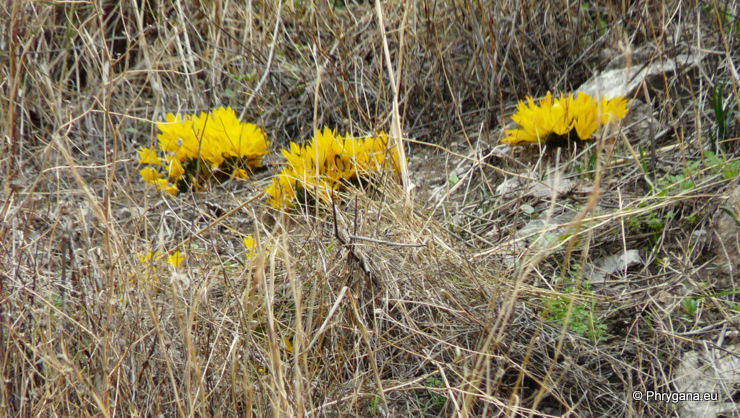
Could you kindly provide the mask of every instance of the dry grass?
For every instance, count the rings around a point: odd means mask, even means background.
[[[382,4],[384,36],[374,4],[334,1],[244,2],[214,1],[34,2],[17,0],[0,4],[1,171],[3,192],[0,208],[0,409],[4,415],[251,416],[434,416],[665,415],[673,412],[672,404],[631,401],[632,391],[671,391],[674,371],[684,352],[730,339],[738,324],[735,271],[725,267],[736,257],[711,226],[716,212],[737,181],[704,161],[717,125],[711,105],[713,87],[724,83],[728,117],[723,168],[732,166],[738,147],[737,4],[709,2],[567,2],[563,1],[395,2]],[[340,193],[332,205],[304,205],[283,214],[268,208],[262,192],[280,159],[248,180],[213,183],[205,189],[168,198],[146,189],[138,177],[135,148],[156,143],[156,123],[168,112],[199,112],[226,105],[264,129],[275,147],[306,140],[317,127],[329,126],[344,134],[388,130],[398,122],[408,142],[411,181],[417,184],[415,204],[405,205],[399,181],[391,173]],[[699,50],[708,55],[698,68],[664,75],[638,91],[627,122],[587,147],[513,151],[497,143],[517,99],[550,91],[569,92],[608,66],[641,65]],[[610,277],[609,285],[587,285],[582,268],[594,260],[630,249],[640,249],[644,264]],[[524,186],[543,183],[548,176],[571,182],[567,192],[535,195]],[[186,262],[176,270],[161,257],[144,264],[138,258],[149,251],[170,252],[184,252]],[[521,231],[534,218],[547,221],[547,233]],[[257,252],[247,253],[241,240],[249,233],[259,242]],[[515,177],[522,180],[506,194],[496,188]]]

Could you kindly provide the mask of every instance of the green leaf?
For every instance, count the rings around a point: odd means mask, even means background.
[[[737,215],[733,209],[729,207],[724,206],[720,206],[719,209],[720,209],[732,218],[738,227],[740,227],[740,220],[739,220]]]

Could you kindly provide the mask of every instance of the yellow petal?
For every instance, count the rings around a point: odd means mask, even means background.
[[[152,148],[142,148],[138,150],[139,156],[139,163],[149,165],[157,165],[161,164],[161,160],[158,157],[155,150]]]
[[[248,179],[249,177],[248,172],[241,168],[236,168],[233,173],[232,172],[233,177],[240,179]]]
[[[536,135],[533,135],[521,129],[516,129],[512,130],[505,130],[508,136],[502,139],[501,142],[511,145],[517,145],[521,143],[536,143],[540,142],[540,138]]]
[[[155,179],[154,183],[158,191],[159,190],[166,190],[169,185],[167,179],[161,178],[156,180]]]
[[[252,235],[251,234],[244,237],[243,238],[243,242],[246,248],[249,249],[254,249],[255,245],[255,243]]]
[[[169,264],[177,268],[181,265],[183,261],[183,257],[181,256],[180,251],[176,251],[169,255],[168,254],[167,260],[168,264]]]
[[[151,261],[154,256],[154,258],[158,257],[158,252],[151,253],[153,252],[149,251],[143,255],[140,256],[139,259],[143,264],[147,264]]]
[[[626,110],[627,100],[623,96],[619,96],[609,100],[602,99],[601,106],[602,116],[601,123],[604,124],[615,122],[622,119],[626,115]]]
[[[143,180],[144,181],[148,184],[150,184],[156,181],[160,176],[156,169],[152,167],[145,167],[139,171],[139,173]]]
[[[178,159],[173,156],[167,156],[166,158],[168,165],[168,177],[170,181],[175,182],[179,181],[183,176],[185,172],[184,168],[182,164]]]

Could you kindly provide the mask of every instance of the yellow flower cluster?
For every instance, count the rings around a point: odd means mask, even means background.
[[[195,175],[185,170],[187,165],[198,160],[203,161],[203,170],[215,170],[220,168],[225,161],[229,162],[234,177],[247,178],[247,172],[238,165],[237,161],[251,168],[261,166],[262,155],[266,154],[269,143],[261,129],[254,125],[240,122],[231,108],[222,107],[207,113],[201,112],[200,116],[167,114],[166,121],[157,123],[159,130],[159,149],[165,153],[164,162],[153,148],[143,148],[139,150],[139,163],[148,166],[139,171],[142,178],[147,184],[154,184],[158,190],[164,190],[174,195],[177,191],[177,184],[186,174]],[[162,167],[167,173],[161,173],[156,167]]]
[[[374,137],[356,138],[337,135],[327,127],[323,132],[318,132],[309,144],[300,146],[291,141],[290,150],[282,149],[282,153],[288,163],[265,191],[270,198],[269,202],[273,208],[287,208],[293,205],[299,191],[308,191],[317,199],[328,201],[333,190],[338,190],[341,181],[353,180],[390,167],[399,172],[398,155],[394,148],[388,148],[387,136],[382,133]]]
[[[159,284],[159,276],[157,273],[157,267],[156,263],[161,253],[148,251],[148,252],[140,254],[138,258],[141,263],[146,269],[146,282],[155,286]],[[176,268],[180,267],[184,259],[178,250],[167,256],[167,263]],[[128,273],[129,281],[129,285],[135,285],[139,280],[139,276],[134,273]]]
[[[152,264],[159,256],[159,252],[153,252],[149,251],[144,254],[139,256],[139,261],[147,267],[151,266],[156,273],[156,267]],[[176,251],[171,254],[167,256],[167,263],[175,267],[180,267],[183,261],[183,257],[179,251]]]
[[[573,94],[554,99],[549,92],[539,102],[538,106],[531,97],[527,97],[527,104],[519,100],[517,108],[517,113],[512,116],[512,120],[518,124],[519,128],[506,131],[507,135],[502,142],[512,145],[523,143],[541,143],[546,141],[553,135],[563,138],[568,137],[575,139],[588,140],[600,126],[620,120],[625,116],[627,100],[622,96],[609,100],[603,99],[599,101],[584,93],[580,93],[574,98]]]

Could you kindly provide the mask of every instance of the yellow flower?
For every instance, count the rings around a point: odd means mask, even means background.
[[[139,256],[139,260],[146,268],[152,272],[156,272],[156,267],[154,263],[159,254],[158,252],[153,252],[149,251],[144,254]]]
[[[187,157],[194,158],[200,158],[208,164],[212,168],[217,168],[223,161],[223,154],[221,145],[216,137],[217,125],[214,121],[211,113],[207,114],[202,111],[199,116],[192,117],[192,128],[197,147],[194,155]]]
[[[288,164],[283,174],[285,179],[281,185],[293,181],[305,190],[311,191],[314,197],[326,202],[330,200],[331,191],[336,190],[339,186],[338,182],[342,176],[337,166],[337,160],[342,159],[343,143],[342,137],[334,134],[330,129],[325,128],[323,132],[317,132],[312,142],[301,147],[294,143],[290,143],[291,151],[281,150],[286,159]]]
[[[261,159],[268,151],[269,142],[265,140],[265,136],[261,129],[252,124],[246,124],[239,121],[233,109],[220,107],[208,113],[202,112],[198,115],[175,115],[168,113],[165,121],[156,124],[161,132],[158,136],[160,149],[166,152],[174,154],[174,158],[180,162],[190,159],[201,158],[212,169],[219,168],[226,158],[237,158],[244,159],[249,166],[256,167],[261,166]]]
[[[543,142],[552,131],[552,126],[545,125],[544,120],[544,112],[542,108],[536,105],[531,97],[527,97],[528,104],[526,105],[520,100],[517,106],[517,113],[512,116],[512,120],[518,124],[520,128],[506,131],[508,136],[502,142],[514,145],[524,142],[528,142],[532,143]]]
[[[149,251],[143,255],[139,256],[139,259],[141,263],[145,264],[149,264],[150,261],[154,258],[158,257],[158,252],[151,253],[153,252]]]
[[[208,177],[229,158],[229,169],[233,170],[233,177],[246,179],[249,175],[248,167],[261,167],[261,159],[268,151],[269,142],[265,140],[265,136],[261,129],[254,125],[240,122],[233,109],[220,107],[207,113],[202,112],[198,115],[184,115],[168,113],[164,122],[157,122],[159,148],[166,153],[165,160],[167,171],[166,179],[153,169],[139,172],[147,184],[155,184],[158,190],[163,190],[172,195],[178,192],[178,184],[185,175],[184,162],[198,160],[199,173],[190,173],[192,184],[196,184],[195,178]],[[141,164],[162,164],[154,149],[143,149],[139,151]]]
[[[166,122],[158,122],[157,125],[162,133],[158,135],[160,149],[166,152],[174,153],[176,158],[180,161],[184,161],[187,158],[197,158],[200,146],[199,141],[196,135],[194,123],[192,116],[188,115],[183,119],[180,114],[176,115],[169,113],[166,116]]]
[[[244,237],[242,238],[244,245],[246,249],[246,253],[245,254],[247,259],[251,259],[255,256],[256,252],[256,244],[251,234]]]
[[[552,135],[562,138],[567,137],[585,140],[590,139],[599,127],[607,123],[616,122],[625,116],[626,110],[626,99],[621,96],[608,101],[604,99],[598,101],[584,93],[579,93],[575,100],[571,93],[566,97],[561,94],[560,98],[554,100],[550,92],[536,104],[532,97],[527,97],[527,104],[520,100],[517,106],[517,111],[512,117],[518,128],[506,130],[507,136],[501,141],[511,145],[523,143],[543,143]]]
[[[255,243],[252,235],[251,234],[244,237],[243,238],[243,242],[245,246],[248,250],[253,250],[255,247]]]
[[[348,138],[345,144],[345,154],[350,157],[351,162],[353,163],[349,170],[344,171],[347,174],[352,174],[347,179],[355,178],[359,175],[362,176],[385,169],[392,168],[397,172],[401,171],[398,162],[398,154],[394,146],[387,150],[387,136],[381,132],[378,136],[372,137],[372,136],[362,139]],[[386,157],[391,157],[387,161]]]
[[[236,168],[232,174],[233,177],[240,179],[248,179],[249,177],[247,171],[241,168]]]
[[[151,184],[159,179],[160,175],[156,169],[152,167],[146,167],[139,171],[139,173],[142,178],[147,184]]]
[[[168,169],[168,177],[170,181],[175,182],[179,181],[183,176],[185,172],[184,168],[182,164],[178,159],[173,156],[167,156],[166,158]]]
[[[618,121],[624,117],[626,113],[626,109],[627,101],[623,96],[619,96],[607,101],[604,97],[601,102],[602,121],[601,119],[602,124],[605,124]]]
[[[217,142],[221,145],[221,150],[226,157],[230,157],[245,158],[249,161],[251,166],[260,166],[261,157],[268,152],[267,147],[269,143],[265,138],[264,134],[260,128],[253,124],[248,124],[240,122],[236,116],[234,111],[230,107],[226,108],[221,107],[212,111],[212,126],[208,128],[207,132],[214,137]]]
[[[338,189],[342,180],[354,180],[360,175],[365,175],[392,166],[395,170],[399,171],[397,154],[394,149],[387,150],[387,137],[382,133],[377,136],[360,139],[350,137],[344,138],[326,127],[323,131],[317,131],[312,141],[302,146],[291,142],[289,151],[285,149],[281,151],[287,162],[285,167],[266,190],[266,194],[272,198],[268,202],[275,208],[286,208],[291,206],[299,189],[311,192],[314,198],[328,202],[333,191]],[[390,152],[390,159],[385,157]]]
[[[168,183],[167,179],[161,178],[160,179],[156,179],[153,183],[155,184],[157,190],[164,190],[168,187]]]
[[[539,105],[536,105],[532,97],[527,97],[527,104],[519,100],[517,107],[517,113],[512,116],[512,120],[518,124],[520,128],[506,131],[508,135],[502,142],[514,145],[523,142],[535,143],[542,142],[551,134],[564,135],[568,133],[572,128],[569,116],[569,100],[562,96],[554,101],[549,91],[546,96],[539,101]]]
[[[588,95],[580,92],[575,100],[571,100],[568,107],[569,115],[572,119],[574,128],[578,137],[582,140],[587,140],[600,127],[601,117],[599,107],[594,99]]]
[[[158,283],[158,278],[156,275],[157,269],[154,263],[159,256],[159,252],[153,252],[149,251],[138,256],[139,261],[143,264],[146,269],[146,281],[145,283],[156,286]],[[128,273],[129,280],[129,284],[133,285],[139,282],[140,277],[135,273]]]
[[[161,160],[158,157],[155,150],[152,148],[142,148],[138,150],[139,156],[139,163],[149,165],[157,165],[161,164]]]
[[[168,264],[169,264],[175,267],[175,268],[180,267],[183,261],[183,257],[181,256],[180,251],[176,251],[169,255],[168,254],[167,260]]]
[[[148,185],[154,185],[157,191],[165,191],[170,194],[174,196],[177,192],[177,187],[175,184],[169,183],[167,179],[163,178],[159,178],[159,174],[155,171],[153,172],[144,172],[144,170],[141,170],[142,177],[147,184]]]
[[[290,173],[288,169],[284,169],[279,175],[274,178],[270,186],[267,187],[266,193],[270,198],[268,202],[272,207],[277,209],[290,207],[296,198],[295,184],[296,186],[295,176]]]

